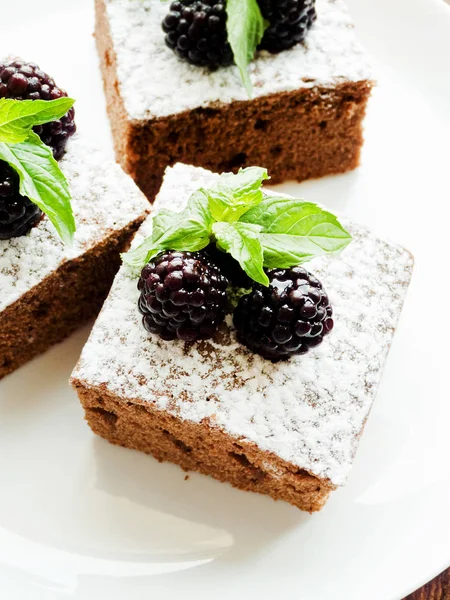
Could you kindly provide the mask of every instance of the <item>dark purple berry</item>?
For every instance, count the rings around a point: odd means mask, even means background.
[[[38,65],[20,60],[16,60],[10,63],[0,62],[0,98],[4,97],[20,100],[52,100],[68,96],[65,91],[59,88],[51,77],[39,69]],[[61,119],[37,126],[34,129],[44,143],[52,148],[54,157],[58,160],[64,153],[68,138],[75,133],[76,127],[74,119],[74,111],[72,107]]]
[[[296,354],[304,354],[312,347],[319,345],[323,339],[333,328],[332,309],[327,295],[320,282],[302,267],[296,267],[289,269],[275,269],[267,273],[270,281],[269,288],[255,283],[252,291],[241,298],[234,312],[234,321],[239,341],[255,352],[274,361],[286,359]]]
[[[253,283],[251,279],[241,267],[238,261],[234,259],[231,255],[222,251],[217,248],[216,244],[210,244],[205,250],[211,259],[220,269],[224,276],[228,279],[230,283],[237,287],[244,288],[251,288]]]
[[[179,0],[171,3],[169,12],[163,20],[162,27],[166,35],[165,40],[167,46],[174,51],[179,58],[197,66],[203,66],[213,70],[233,63],[233,54],[227,39],[226,21],[227,17],[225,6],[226,0]]]
[[[182,252],[168,251],[159,255],[145,266],[139,279],[138,288],[141,292],[138,305],[143,317],[143,325],[149,332],[158,334],[165,340],[179,339],[188,342],[211,337],[224,319],[227,306],[227,291],[228,281],[205,252]]]
[[[6,163],[0,160],[0,240],[4,240],[20,236],[25,234],[34,226],[38,223],[42,216],[42,211],[26,197],[19,194],[19,175]]]
[[[263,17],[268,20],[270,24],[266,31],[259,47],[273,53],[278,53],[294,46],[304,40],[308,30],[316,19],[315,0],[257,0]]]

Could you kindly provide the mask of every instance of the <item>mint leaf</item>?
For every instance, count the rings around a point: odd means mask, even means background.
[[[154,215],[152,225],[152,237],[155,243],[156,242],[161,239],[166,232],[172,227],[174,222],[178,217],[174,212],[167,209],[161,209]]]
[[[315,242],[303,236],[297,236],[282,234],[267,234],[261,233],[260,240],[264,254],[264,266],[267,268],[287,268],[298,265],[311,259],[329,253],[325,249],[318,247]],[[337,251],[346,246],[348,241],[342,247],[334,251]]]
[[[257,0],[227,0],[226,6],[227,18],[227,28],[228,40],[232,49],[235,62],[240,72],[242,80],[249,96],[251,99],[252,93],[252,86],[248,70],[248,65],[252,60],[256,50],[263,37],[265,29],[267,25],[262,16]]]
[[[16,144],[7,144],[0,141],[0,159],[6,162],[18,173],[20,180],[20,193],[39,206],[52,222],[63,241],[68,242],[72,240],[76,227],[70,202],[71,198],[67,182],[57,163],[53,157],[51,148],[45,145],[35,133],[29,132],[27,140]]]
[[[263,200],[258,206],[248,211],[240,220],[252,223],[256,223],[262,227],[266,233],[286,233],[293,234],[292,227],[301,223],[303,219],[322,211],[317,205],[300,199],[288,198],[279,195],[274,196],[266,195]]]
[[[199,190],[191,196],[185,209],[181,212],[177,213],[164,209],[157,212],[153,218],[152,229],[152,235],[148,238],[137,248],[122,255],[123,261],[133,267],[140,268],[163,250],[197,251],[203,249],[209,244],[213,219],[209,211],[207,197],[203,191]]]
[[[262,228],[261,241],[264,251],[264,266],[268,268],[286,268],[325,254],[339,251],[346,247],[351,241],[351,236],[342,226],[336,217],[316,204],[294,199],[272,196],[268,196],[259,205],[251,209],[240,218],[242,222],[257,224]]]
[[[260,188],[264,180],[268,180],[270,178],[266,168],[254,167],[241,168],[237,174],[227,172],[222,174],[219,176],[218,185],[219,189],[230,192],[238,199],[242,198],[261,191]]]
[[[152,224],[152,234],[148,237],[136,248],[121,255],[123,262],[135,268],[141,268],[157,254],[162,250],[157,242],[161,239],[165,231],[170,229],[175,221],[175,213],[168,210],[162,209],[153,217]]]
[[[258,205],[263,199],[263,195],[261,187],[263,181],[269,179],[266,169],[255,167],[248,167],[250,168],[240,169],[239,174],[225,173],[220,176],[216,188],[211,190],[203,190],[208,197],[209,207],[212,217],[217,221],[221,221],[232,222],[237,220],[252,207]]]
[[[64,116],[74,103],[73,99],[65,97],[49,101],[43,100],[28,100],[0,99],[0,142],[11,143],[18,143],[26,140],[32,128],[32,127],[56,120]]]
[[[181,212],[171,225],[158,240],[159,246],[163,245],[163,249],[195,251],[202,249],[208,245],[211,231],[212,219],[208,208],[207,199],[202,190],[199,190],[192,195],[189,200],[186,209]],[[157,219],[158,231],[162,229]]]
[[[230,223],[218,222],[213,224],[212,230],[219,248],[231,254],[237,260],[244,271],[255,281],[265,286],[269,286],[269,280],[263,269],[263,250],[259,239],[261,228],[256,225],[238,222]]]

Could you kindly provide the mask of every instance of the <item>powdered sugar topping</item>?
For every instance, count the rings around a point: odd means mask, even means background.
[[[316,259],[307,265],[323,282],[334,308],[335,328],[319,347],[307,354],[282,363],[273,364],[252,353],[237,342],[230,315],[214,339],[187,346],[180,342],[166,342],[144,331],[138,309],[137,275],[126,266],[122,266],[73,375],[89,386],[103,386],[126,401],[145,401],[184,420],[199,422],[204,420],[241,440],[249,441],[293,464],[337,485],[344,483],[352,465],[360,433],[375,396],[384,363],[399,316],[412,271],[412,256],[402,248],[379,239],[364,227],[346,223],[355,239],[340,256]],[[217,176],[198,168],[178,165],[167,171],[156,205],[180,210],[191,192],[204,185],[210,185]],[[134,243],[138,243],[150,231],[151,223],[149,218],[141,228]]]
[[[68,143],[68,151],[60,163],[61,168],[67,178],[72,196],[72,203],[77,229],[72,246],[63,244],[49,220],[45,216],[39,224],[26,235],[8,240],[0,240],[0,310],[3,310],[35,286],[66,261],[79,257],[115,231],[119,231],[138,218],[143,217],[149,208],[148,202],[131,179],[113,162],[105,161],[103,154],[94,146],[81,137],[77,135]]]
[[[217,103],[225,103],[248,98],[235,66],[219,69],[212,73],[202,68],[192,66],[178,59],[174,53],[165,46],[161,23],[169,9],[169,4],[158,0],[105,0],[113,44],[113,49],[116,55],[120,92],[130,119],[137,120],[154,117],[161,117]],[[251,79],[254,87],[254,98],[314,86],[333,87],[338,83],[371,79],[371,70],[365,51],[357,40],[352,22],[343,0],[317,0],[318,18],[309,32],[305,43],[276,55],[261,51],[250,66]]]

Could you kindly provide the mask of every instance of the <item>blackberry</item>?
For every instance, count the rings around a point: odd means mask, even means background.
[[[200,338],[207,338],[212,336],[220,323],[224,320],[227,303],[227,280],[204,252],[181,252],[169,251],[159,255],[143,268],[138,284],[141,294],[139,300],[139,309],[143,316],[144,327],[150,332],[158,334],[163,340],[171,340],[176,338],[189,343]]]
[[[174,51],[178,57],[192,64],[207,67],[212,70],[229,65],[233,63],[233,54],[227,39],[226,21],[227,17],[225,6],[227,0],[179,0],[171,3],[169,12],[164,19],[162,25],[163,30],[166,34],[165,39],[166,45]]]
[[[307,32],[316,18],[315,4],[315,0],[258,0],[263,17],[267,19],[270,24],[265,33],[259,48],[267,50],[272,53],[278,53],[294,46],[304,40]]]
[[[19,177],[15,171],[6,163],[2,161],[0,163],[0,240],[8,239],[26,234],[32,227],[38,223],[42,216],[42,211],[26,197],[19,195]]]
[[[270,283],[269,288],[256,283],[251,293],[242,296],[234,312],[234,323],[238,333],[239,341],[255,352],[273,361],[286,359],[296,354],[304,354],[312,347],[319,345],[333,327],[332,310],[328,297],[320,282],[316,278],[300,266],[289,269],[276,269],[268,272]]]
[[[52,100],[67,96],[66,92],[58,87],[50,76],[39,69],[38,65],[32,62],[28,63],[22,60],[16,60],[9,63],[0,62],[0,98],[11,98],[21,100]],[[52,148],[54,157],[58,160],[63,155],[68,138],[74,134],[76,127],[74,120],[74,111],[72,107],[61,119],[37,126],[34,129],[44,143]]]
[[[251,288],[253,283],[252,279],[249,277],[241,267],[238,261],[234,259],[231,255],[218,249],[215,243],[212,243],[205,249],[210,258],[220,269],[223,274],[228,280],[233,285],[240,288]]]

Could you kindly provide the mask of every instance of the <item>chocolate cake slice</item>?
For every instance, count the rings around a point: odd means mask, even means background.
[[[148,202],[130,178],[114,163],[105,161],[103,154],[81,137],[76,137],[68,144],[68,150],[60,164],[69,184],[77,229],[72,246],[63,244],[46,216],[27,235],[0,241],[0,379],[55,343],[61,341],[84,322],[98,313],[120,264],[120,254],[148,212]]]
[[[153,454],[158,460],[175,462],[188,470],[195,470],[245,490],[265,493],[309,511],[320,510],[332,490],[345,483],[353,462],[359,439],[374,399],[411,276],[413,260],[409,252],[376,236],[365,227],[346,223],[355,240],[337,257],[321,257],[307,264],[322,281],[333,304],[335,327],[320,346],[284,362],[273,363],[253,353],[238,342],[230,314],[213,338],[188,345],[178,341],[166,341],[145,331],[138,305],[137,275],[126,265],[122,266],[72,376],[71,383],[77,391],[92,430],[113,443]],[[177,165],[168,170],[156,203],[156,208],[174,206],[179,211],[194,190],[214,184],[218,176],[199,168]],[[150,233],[150,217],[138,231],[134,244]]]
[[[197,165],[218,172],[234,170],[249,164],[263,164],[270,170],[273,183],[291,179],[301,180],[351,170],[358,165],[361,146],[363,142],[362,123],[372,86],[371,73],[365,52],[357,40],[352,22],[342,0],[316,0],[317,18],[303,43],[276,55],[261,50],[250,66],[254,97],[249,100],[235,65],[211,72],[183,62],[165,45],[161,24],[170,6],[160,0],[96,0],[96,37],[117,158],[152,202],[160,186],[166,166],[179,162]]]

